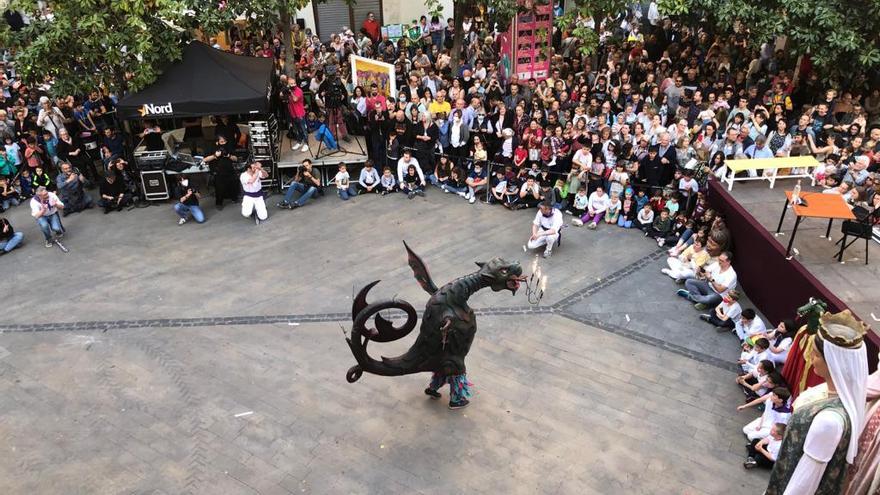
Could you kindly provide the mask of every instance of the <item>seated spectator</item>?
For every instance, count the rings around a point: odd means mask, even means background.
[[[660,215],[654,219],[654,221],[644,234],[652,238],[662,246],[662,241],[669,235],[672,230],[672,219],[670,218],[669,211],[665,209],[660,211]]]
[[[576,219],[582,226],[583,222],[579,219],[586,214],[589,198],[586,185],[582,184],[579,187],[572,201],[571,207],[569,211],[575,218],[571,219],[574,225]]]
[[[735,332],[741,341],[747,341],[750,343],[754,343],[755,338],[763,337],[766,331],[766,327],[763,321],[756,313],[754,309],[747,308],[742,311],[741,317],[735,328]]]
[[[568,193],[565,181],[561,179],[557,179],[552,190],[553,206],[561,211],[565,211],[568,205]]]
[[[744,374],[755,373],[757,364],[761,361],[769,358],[769,341],[764,338],[758,338],[753,345],[745,341],[742,346],[742,351],[738,362]]]
[[[407,174],[408,168],[411,164],[413,166],[419,178],[420,184],[423,189],[426,186],[425,177],[417,159],[412,156],[411,150],[407,149],[403,151],[403,154],[397,163],[397,180],[402,192],[408,192],[404,190],[405,175]]]
[[[543,197],[541,196],[540,187],[535,177],[531,175],[527,175],[524,184],[520,187],[517,208],[529,208],[534,207],[541,203]]]
[[[518,209],[520,197],[519,195],[521,186],[526,185],[524,180],[525,174],[510,177],[507,180],[504,203],[505,208],[512,210]],[[524,172],[524,168],[519,171]]]
[[[107,174],[103,179],[99,189],[100,195],[100,199],[98,203],[104,210],[104,214],[108,214],[112,211],[122,211],[123,208],[131,203],[131,196],[126,190],[123,181],[117,178],[115,171]]]
[[[650,204],[646,202],[642,208],[639,211],[636,218],[637,223],[637,227],[644,232],[646,236],[649,235],[649,232],[653,224],[655,215],[653,209]]]
[[[753,400],[758,397],[763,396],[770,392],[774,387],[783,385],[784,381],[781,376],[777,371],[772,361],[768,360],[762,360],[757,366],[754,373],[750,373],[736,377],[736,383],[740,385],[747,398],[747,402]]]
[[[0,176],[0,212],[8,210],[11,206],[16,206],[20,204],[19,193],[9,182],[6,176]]]
[[[173,208],[175,212],[179,217],[178,225],[183,225],[191,215],[196,222],[201,224],[206,221],[205,216],[199,204],[201,196],[196,185],[191,183],[188,176],[179,173],[175,186],[174,197],[178,199]]]
[[[777,327],[766,334],[766,337],[770,343],[769,352],[770,350],[770,359],[776,364],[781,366],[785,363],[788,353],[793,341],[793,337],[797,330],[795,323],[791,320],[783,320]]]
[[[757,467],[772,469],[778,456],[787,425],[783,423],[775,423],[771,429],[770,434],[762,439],[758,440],[753,440],[747,447],[747,457],[743,464],[746,469]]]
[[[687,220],[684,214],[674,215],[671,210],[668,210],[671,218],[675,218],[675,220],[672,224],[670,232],[664,237],[658,240],[658,246],[663,247],[668,244],[676,244],[683,238],[685,243],[689,237],[693,234],[694,224],[692,220]],[[671,202],[676,198],[670,198]],[[667,203],[667,207],[671,205],[671,203]]]
[[[64,162],[61,166],[61,172],[57,177],[55,182],[61,200],[65,207],[62,212],[62,216],[66,216],[72,213],[76,213],[93,207],[93,200],[91,196],[85,192],[84,187],[86,180],[84,176],[79,171],[68,163]]]
[[[392,172],[391,167],[387,166],[384,167],[382,176],[380,178],[379,184],[377,190],[384,196],[397,190],[397,184],[395,176]]]
[[[711,257],[705,249],[702,238],[696,238],[692,245],[687,248],[677,257],[668,256],[667,261],[668,268],[661,269],[661,272],[672,278],[678,283],[683,283],[684,280],[695,275],[698,269],[706,264]],[[704,320],[719,326],[719,324],[709,320],[709,315],[704,315],[708,317]],[[729,328],[733,328],[731,323]]]
[[[488,183],[485,169],[483,167],[484,161],[475,161],[472,169],[466,181],[468,188],[468,190],[464,197],[472,204],[476,201],[476,194],[486,189]]]
[[[322,185],[320,171],[313,169],[311,160],[305,159],[300,166],[285,195],[283,201],[277,204],[278,208],[291,209],[303,206],[307,200],[311,198],[316,194],[321,194]],[[299,199],[292,202],[293,196],[296,192],[300,193]]]
[[[547,201],[539,205],[539,209],[532,224],[532,234],[527,243],[523,248],[523,252],[544,246],[543,258],[550,258],[553,248],[558,240],[560,231],[563,225],[562,213],[558,210],[553,208]]]
[[[621,202],[619,196],[615,195],[609,197],[610,198],[607,209],[605,215],[605,222],[612,225],[617,224],[618,220],[621,210]]]
[[[503,169],[499,168],[495,170],[495,174],[490,181],[490,190],[489,203],[494,204],[505,204],[507,188],[507,180]]]
[[[354,186],[350,181],[350,177],[345,164],[341,163],[338,166],[338,171],[334,178],[334,182],[337,189],[337,193],[342,200],[347,200],[357,195],[357,191]]]
[[[362,192],[369,193],[380,193],[380,176],[374,167],[374,163],[372,159],[367,159],[364,164],[364,166],[360,173],[358,184]]]
[[[736,274],[731,265],[733,255],[728,251],[724,251],[718,257],[717,262],[699,268],[695,277],[687,279],[685,283],[685,289],[680,289],[677,294],[695,303],[696,309],[701,310],[716,305],[721,302],[722,296],[730,290],[736,288],[737,280]]]
[[[7,254],[17,247],[23,241],[23,234],[20,232],[16,232],[10,222],[5,218],[0,218],[0,256]]]
[[[760,397],[750,402],[737,407],[738,412],[763,403],[764,409],[762,415],[744,426],[742,431],[750,441],[762,439],[769,435],[772,427],[777,423],[787,424],[792,414],[792,409],[789,404],[790,392],[786,387],[776,387],[771,393],[764,397]]]
[[[587,210],[585,214],[579,218],[572,219],[572,224],[576,226],[582,226],[586,224],[589,229],[596,229],[598,223],[604,219],[606,211],[609,205],[609,200],[602,186],[598,186],[594,192],[589,197],[587,204]]]
[[[424,196],[423,180],[418,176],[415,164],[410,164],[405,175],[403,180],[400,185],[402,192],[406,193],[409,199],[413,199],[416,195],[420,196]]]
[[[634,220],[638,211],[636,200],[633,197],[633,193],[631,188],[626,188],[624,192],[624,198],[621,205],[621,212],[618,218],[618,227],[631,228]]]

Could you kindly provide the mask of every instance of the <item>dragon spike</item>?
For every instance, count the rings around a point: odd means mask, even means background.
[[[366,300],[367,294],[374,286],[380,282],[380,280],[377,280],[363,287],[356,297],[354,299],[352,305],[352,316],[353,322],[357,316],[368,304]]]
[[[485,262],[481,262],[477,261],[479,262],[475,262],[476,265],[481,268],[487,263]]]

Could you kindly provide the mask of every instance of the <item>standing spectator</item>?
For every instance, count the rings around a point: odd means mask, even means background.
[[[234,163],[238,159],[229,152],[229,144],[225,135],[221,134],[217,136],[215,152],[204,159],[204,163],[208,163],[214,179],[215,199],[215,205],[218,210],[222,210],[224,206],[224,201],[228,199],[234,202],[238,201],[239,191],[239,184],[236,178],[236,173]]]
[[[48,97],[44,96],[40,98],[40,108],[37,120],[37,125],[42,128],[51,133],[53,137],[58,137],[60,130],[65,128],[64,123],[65,118],[60,109],[52,104]]]

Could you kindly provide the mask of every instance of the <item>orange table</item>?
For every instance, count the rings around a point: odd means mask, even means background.
[[[856,218],[849,206],[840,194],[827,194],[816,192],[805,192],[801,191],[800,198],[806,204],[790,205],[796,216],[796,221],[786,251],[786,256],[789,257],[799,225],[803,218],[818,218],[829,219],[825,237],[830,240],[831,227],[834,219],[852,220]],[[786,199],[775,234],[781,233],[783,222],[791,201],[792,191],[785,191]]]

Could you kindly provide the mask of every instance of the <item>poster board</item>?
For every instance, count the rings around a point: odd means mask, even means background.
[[[380,27],[381,35],[383,36],[387,34],[389,40],[396,41],[403,36],[404,30],[403,25],[399,24],[393,24]]]
[[[369,92],[369,88],[374,82],[378,86],[379,92],[388,96],[397,96],[396,79],[396,75],[394,65],[355,55],[350,56],[352,80],[354,86],[360,86]]]

